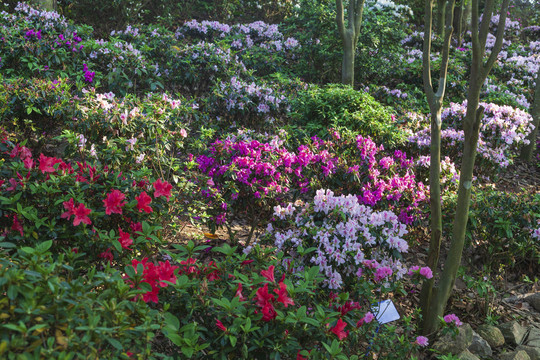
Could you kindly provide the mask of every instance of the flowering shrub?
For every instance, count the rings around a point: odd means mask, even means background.
[[[382,146],[378,146],[370,137],[354,136],[349,133],[333,132],[333,138],[330,142],[314,138],[304,151],[312,151],[316,153],[327,154],[327,158],[335,160],[325,162],[320,171],[307,173],[312,189],[316,186],[332,189],[340,194],[355,194],[361,204],[369,205],[375,209],[392,211],[398,214],[400,221],[409,224],[422,217],[423,208],[427,203],[427,196],[426,189],[422,182],[417,181],[415,175],[415,163],[412,158],[408,158],[406,153],[399,150],[387,153]]]
[[[209,146],[207,154],[200,154],[196,160],[199,170],[211,178],[206,185],[202,187],[202,192],[213,205],[216,213],[212,227],[225,223],[228,216],[237,216],[241,213],[250,214],[252,221],[257,222],[268,217],[268,213],[272,207],[282,201],[293,185],[299,184],[307,190],[310,180],[303,175],[304,168],[308,166],[321,166],[329,157],[324,154],[315,154],[308,150],[297,153],[289,152],[283,145],[283,141],[278,137],[259,141],[250,137],[244,138],[232,137],[231,139],[217,140]],[[222,203],[215,203],[215,197],[219,193],[226,202]]]
[[[316,265],[325,276],[324,284],[331,289],[348,288],[365,276],[366,268],[373,272],[373,281],[377,283],[399,279],[406,273],[406,269],[399,259],[401,253],[407,252],[408,244],[402,237],[407,233],[406,225],[400,222],[395,214],[389,211],[376,212],[369,207],[361,204],[356,196],[335,196],[332,191],[320,189],[317,193],[312,202],[304,204],[300,201],[295,204],[289,203],[286,207],[278,206],[274,207],[275,224],[269,228],[271,237],[277,249],[291,255],[301,268],[309,263]],[[313,254],[303,255],[301,248],[315,248]]]
[[[478,143],[478,162],[487,166],[478,167],[483,171],[493,170],[499,167],[508,167],[519,154],[520,145],[528,143],[527,136],[532,129],[532,117],[524,111],[505,106],[484,103],[481,105],[485,108]],[[462,122],[466,111],[466,102],[461,104],[451,103],[449,108],[444,109],[442,114],[443,124],[443,129],[441,133],[442,149],[449,156],[454,159],[460,158],[463,140]],[[421,149],[427,149],[430,144],[430,130],[428,126],[409,137],[409,141]]]
[[[174,79],[181,85],[185,86],[190,91],[196,94],[202,94],[207,92],[217,83],[218,79],[222,81],[227,81],[235,76],[244,76],[248,75],[247,69],[238,56],[233,53],[230,48],[217,44],[202,42],[192,45],[188,45],[182,48],[178,48],[176,57],[172,60],[170,68],[176,75]]]
[[[81,26],[76,26],[68,24],[65,18],[57,13],[38,10],[24,3],[20,3],[16,6],[14,15],[3,12],[0,16],[0,36],[2,40],[4,49],[10,49],[1,51],[2,67],[5,74],[27,77],[37,76],[54,80],[60,72],[67,75],[75,81],[84,82],[84,75],[81,71],[85,58],[83,41],[88,35],[88,29]]]
[[[235,125],[239,127],[248,126],[252,128],[261,128],[269,126],[267,125],[276,126],[284,121],[282,119],[288,115],[290,108],[287,98],[277,85],[272,84],[249,82],[243,81],[234,75],[228,82],[221,82],[214,87],[212,95],[209,100],[213,108],[208,110],[220,117],[219,119]]]
[[[176,283],[163,289],[159,301],[170,302],[169,312],[164,314],[165,320],[164,334],[181,350],[184,356],[195,358],[219,358],[226,356],[257,358],[281,356],[287,358],[320,358],[350,356],[367,352],[369,339],[378,332],[380,337],[370,350],[388,359],[408,358],[419,346],[415,343],[414,329],[406,319],[403,325],[403,337],[397,340],[393,326],[384,325],[378,326],[370,305],[377,299],[367,291],[364,298],[357,298],[347,292],[326,294],[319,290],[323,280],[317,268],[306,268],[293,274],[285,267],[280,266],[276,260],[270,260],[258,249],[249,256],[239,255],[228,245],[213,249],[210,253],[212,260],[206,263],[201,262],[197,254],[205,249],[190,242],[184,246],[175,245],[177,254],[170,254],[179,266]],[[366,278],[374,277],[369,269]]]
[[[87,262],[91,263],[103,258],[111,262],[115,259],[129,257],[132,251],[148,253],[161,243],[158,222],[163,221],[168,212],[166,201],[170,200],[172,185],[159,179],[151,181],[150,172],[126,173],[115,173],[107,168],[83,162],[72,164],[57,158],[44,155],[34,156],[29,149],[21,145],[10,146],[9,142],[3,142],[2,147],[5,162],[1,168],[6,180],[0,180],[1,202],[4,210],[0,225],[1,233],[7,242],[29,245],[38,243],[44,239],[53,239],[52,249],[58,252],[62,249],[72,249],[77,252],[85,253]]]
[[[57,129],[70,119],[67,114],[72,107],[72,98],[70,94],[72,87],[67,81],[60,79],[54,81],[36,78],[29,80],[22,78],[3,79],[0,74],[0,118],[5,119],[10,119],[14,121],[3,121],[2,125],[6,131],[21,134],[21,138],[29,139],[29,146],[42,146],[48,142],[55,143],[50,138],[58,134]]]

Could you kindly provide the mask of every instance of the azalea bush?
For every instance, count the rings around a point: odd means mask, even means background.
[[[41,149],[47,145],[57,143],[52,139],[61,132],[60,128],[67,122],[71,120],[68,115],[73,106],[73,100],[71,92],[74,85],[63,79],[50,80],[41,78],[26,79],[22,78],[13,78],[5,79],[0,75],[1,82],[0,87],[0,116],[3,120],[2,125],[5,131],[20,134],[24,138],[28,139],[28,145],[34,148]]]
[[[331,190],[319,189],[312,203],[303,204],[300,200],[295,204],[290,203],[286,206],[275,206],[274,211],[275,223],[269,227],[269,235],[277,249],[291,255],[300,268],[310,263],[319,266],[320,270],[325,276],[324,284],[331,289],[348,288],[365,276],[365,272],[373,271],[374,283],[389,282],[402,278],[407,271],[400,260],[402,254],[408,251],[408,242],[402,238],[407,232],[406,225],[400,222],[395,214],[389,211],[375,212],[369,207],[361,204],[356,196],[335,196]],[[314,253],[302,254],[303,249],[315,248]]]
[[[473,192],[471,204],[471,217],[467,231],[467,239],[473,251],[495,270],[500,266],[517,269],[533,274],[537,272],[540,266],[540,243],[538,239],[538,222],[540,218],[540,195],[525,191],[520,194],[513,194],[488,188],[482,188]],[[456,200],[455,195],[444,201],[451,210]],[[451,211],[448,216],[453,216]]]
[[[332,189],[338,194],[352,194],[357,196],[359,202],[379,210],[389,210],[395,212],[399,217],[400,221],[410,224],[421,219],[427,205],[428,193],[423,183],[416,178],[416,165],[414,159],[408,157],[406,153],[400,150],[386,151],[383,146],[376,143],[369,137],[355,136],[353,132],[344,132],[332,131],[332,139],[326,141],[316,138],[301,148],[307,153],[311,152],[324,154],[333,161],[326,160],[320,171],[312,171],[305,173],[310,180],[311,189],[324,188]]]
[[[219,123],[230,124],[235,127],[248,127],[253,129],[276,128],[283,124],[286,118],[289,113],[290,107],[288,99],[278,85],[272,83],[243,81],[234,75],[228,82],[221,82],[213,87],[211,96],[207,105],[209,112],[217,117]]]
[[[158,300],[170,303],[170,309],[164,315],[166,324],[163,331],[167,338],[177,345],[185,356],[195,358],[254,357],[312,359],[341,358],[359,358],[358,354],[372,351],[393,359],[412,356],[419,347],[414,338],[414,328],[407,318],[402,324],[404,333],[399,338],[393,333],[395,326],[377,325],[370,301],[374,299],[367,291],[366,298],[357,298],[353,292],[327,293],[319,291],[323,280],[317,267],[292,272],[292,267],[280,266],[281,254],[277,261],[268,259],[268,253],[258,247],[250,256],[240,255],[228,245],[212,248],[210,262],[201,262],[199,254],[208,252],[208,248],[190,243],[184,246],[175,245],[176,251],[170,255],[179,263],[178,276],[174,285],[168,286]],[[367,346],[369,339],[379,332],[380,340],[368,350]]]
[[[83,65],[86,59],[83,41],[89,36],[91,31],[88,27],[69,24],[65,18],[57,13],[38,10],[25,3],[19,3],[15,9],[15,13],[11,14],[4,12],[0,15],[0,23],[5,26],[0,27],[0,33],[4,44],[0,54],[2,61],[2,72],[8,76],[20,76],[29,77],[36,76],[53,79],[60,73],[63,73],[64,77],[69,76],[74,81],[85,83]]]
[[[524,111],[507,106],[501,106],[483,103],[484,113],[478,143],[478,156],[477,163],[482,165],[479,170],[486,173],[492,172],[499,168],[504,168],[513,163],[514,159],[519,155],[521,145],[528,143],[527,136],[532,130],[532,117]],[[459,104],[451,103],[449,107],[442,111],[443,127],[441,135],[443,154],[459,160],[464,137],[462,127],[462,123],[466,109],[466,102]],[[409,141],[420,149],[427,149],[430,144],[430,128],[423,124],[424,128],[409,137]]]
[[[6,242],[32,246],[46,239],[53,239],[52,250],[59,253],[63,248],[86,254],[86,260],[90,263],[103,259],[110,262],[118,258],[129,258],[134,251],[149,254],[161,244],[160,223],[165,220],[169,210],[167,203],[171,198],[172,184],[160,179],[153,180],[150,170],[142,170],[138,172],[126,173],[115,172],[99,165],[81,162],[75,164],[42,154],[34,156],[29,148],[18,144],[14,146],[8,141],[4,141],[1,146],[4,158],[1,170],[6,180],[0,180],[0,190],[2,207],[1,230]]]
[[[4,295],[0,301],[0,357],[7,359],[17,359],[28,355],[37,358],[76,358],[99,357],[127,359],[135,354],[150,359],[163,358],[152,347],[153,338],[163,326],[162,314],[157,309],[152,309],[142,302],[133,302],[133,298],[141,295],[141,291],[129,286],[124,280],[121,272],[107,267],[101,270],[89,266],[85,254],[72,252],[68,247],[54,251],[53,240],[42,241],[34,246],[18,246],[17,250],[1,250],[0,275],[3,280],[0,285],[0,290]]]
[[[325,161],[332,161],[328,153],[316,154],[306,148],[299,149],[298,153],[288,151],[283,141],[279,136],[269,137],[240,133],[239,136],[213,142],[208,148],[207,152],[198,156],[195,160],[200,171],[210,177],[209,181],[201,186],[202,193],[212,205],[216,216],[211,224],[211,230],[222,224],[227,224],[227,220],[243,214],[248,215],[249,221],[254,227],[261,221],[269,218],[269,213],[273,206],[284,200],[292,188],[305,192],[309,189],[310,179],[303,174],[306,167],[325,168]],[[216,202],[218,194],[225,202]]]
[[[312,87],[300,93],[298,97],[291,104],[291,116],[294,124],[298,125],[300,132],[310,137],[315,135],[324,138],[328,136],[328,129],[346,129],[363,136],[371,136],[377,143],[386,142],[390,148],[404,142],[405,136],[393,121],[389,109],[383,106],[365,92],[360,91],[341,85],[330,85],[323,87]]]

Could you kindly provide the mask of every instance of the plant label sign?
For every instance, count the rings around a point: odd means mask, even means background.
[[[371,309],[377,321],[381,324],[385,324],[399,319],[400,316],[395,306],[391,300],[384,300],[373,306]]]

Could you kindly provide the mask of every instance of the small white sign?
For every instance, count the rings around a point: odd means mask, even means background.
[[[377,321],[381,324],[385,324],[399,319],[400,316],[395,306],[391,300],[384,300],[373,306],[371,309]]]

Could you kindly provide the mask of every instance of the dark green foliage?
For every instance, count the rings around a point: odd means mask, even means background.
[[[466,237],[468,242],[475,253],[481,256],[482,261],[497,271],[500,265],[508,268],[522,270],[530,274],[537,274],[540,269],[540,241],[532,237],[532,231],[537,228],[540,217],[540,195],[524,191],[517,194],[487,188],[482,189],[476,189],[471,198],[470,215]],[[448,210],[454,207],[456,197],[452,196],[446,203]],[[448,229],[450,219],[455,215],[448,212],[446,225]]]
[[[132,289],[122,278],[122,274],[118,271],[109,269],[97,272],[95,268],[83,273],[80,269],[84,261],[84,254],[75,254],[68,249],[66,255],[62,254],[55,260],[49,251],[52,241],[45,241],[35,247],[22,247],[14,254],[2,253],[0,263],[0,291],[3,295],[0,301],[0,358],[5,359],[63,359],[92,358],[127,359],[126,351],[144,355],[147,359],[159,358],[151,349],[154,332],[161,328],[158,310],[152,310],[142,302],[130,301],[141,291]],[[2,243],[2,247],[8,247],[6,243]]]
[[[390,110],[382,105],[366,92],[362,91],[357,91],[348,86],[338,85],[328,85],[323,87],[312,87],[304,92],[300,93],[298,98],[292,103],[292,114],[293,124],[298,126],[301,133],[308,136],[315,136],[326,137],[329,129],[346,129],[354,133],[364,136],[369,136],[377,143],[384,143],[386,147],[391,148],[404,142],[405,134],[399,130],[392,120]]]

